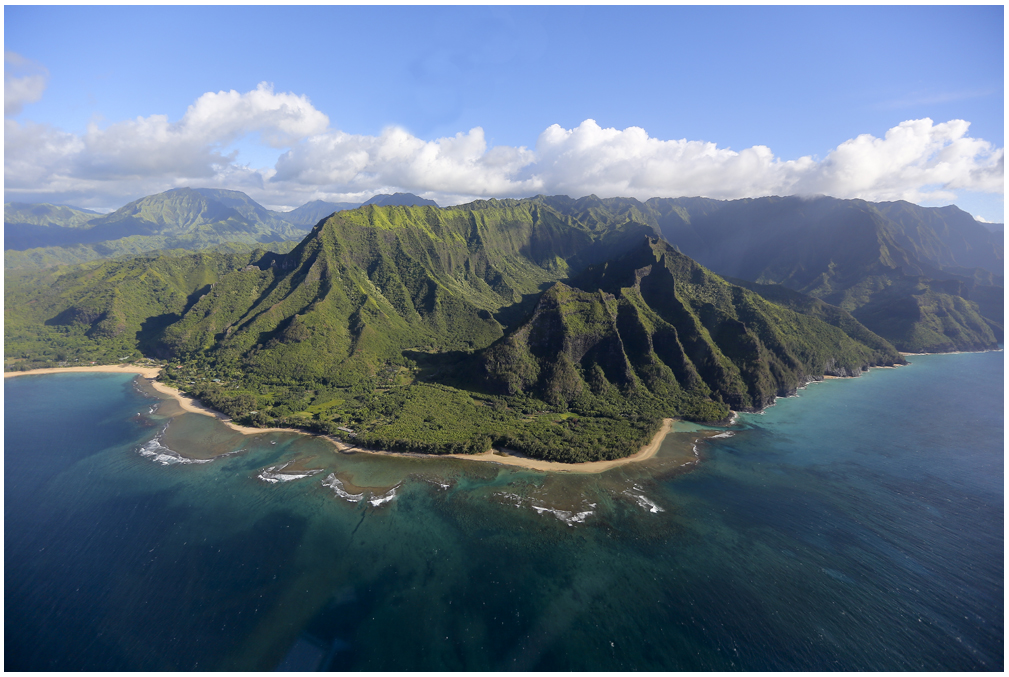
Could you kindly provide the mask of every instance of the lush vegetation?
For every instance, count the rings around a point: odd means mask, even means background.
[[[70,207],[40,204],[5,203],[5,270],[33,269],[86,262],[99,259],[132,257],[170,249],[205,250],[209,248],[246,251],[267,243],[302,239],[308,229],[333,212],[361,206],[356,204],[313,202],[290,212],[282,213],[266,209],[240,191],[180,188],[137,200],[108,215],[102,215]],[[413,194],[377,195],[368,204],[435,204]]]
[[[612,210],[597,199],[538,198],[527,200],[482,201],[454,208],[422,206],[364,207],[331,215],[290,252],[202,253],[95,262],[54,270],[5,273],[5,369],[94,361],[113,362],[142,356],[168,362],[162,377],[248,426],[295,426],[342,437],[364,446],[429,453],[474,453],[499,445],[552,461],[581,461],[625,456],[644,444],[668,415],[714,422],[735,409],[755,409],[823,374],[855,374],[871,365],[902,362],[895,349],[843,312],[816,301],[817,312],[790,310],[725,281],[659,240],[639,202],[627,201]]]

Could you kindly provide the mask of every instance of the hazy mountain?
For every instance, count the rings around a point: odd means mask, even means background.
[[[89,228],[93,220],[101,216],[99,213],[84,209],[68,206],[44,203],[34,204],[11,202],[4,205],[4,241],[5,249],[22,249],[59,243],[76,241],[80,230]]]
[[[695,198],[652,199],[641,205],[642,218],[660,229],[664,238],[685,253],[720,274],[760,283],[778,283],[845,309],[866,326],[904,350],[915,352],[994,348],[1002,337],[1003,253],[1001,239],[956,207],[926,209],[903,202],[874,204],[859,200],[770,198],[724,201]],[[607,209],[627,209],[627,199],[599,201]]]
[[[360,203],[352,203],[342,202],[338,203],[314,200],[288,212],[278,213],[282,218],[295,225],[310,228],[323,219],[336,212],[360,207]]]
[[[14,202],[4,203],[4,224],[17,224],[32,225],[44,227],[78,228],[85,227],[89,221],[101,215],[99,212],[71,206],[42,203],[33,204]]]
[[[131,202],[113,213],[89,220],[86,229],[61,229],[49,246],[13,252],[9,242],[5,257],[5,268],[19,268],[83,262],[89,260],[137,255],[149,251],[177,248],[196,250],[231,242],[251,244],[300,239],[308,231],[287,221],[274,212],[266,209],[241,192],[228,190],[179,188]]]
[[[385,194],[376,195],[364,203],[365,206],[371,205],[378,206],[427,206],[438,207],[437,203],[433,200],[425,199],[410,193],[396,193],[391,195]]]
[[[997,233],[1004,233],[1004,223],[999,223],[979,222],[983,227],[992,232]]]

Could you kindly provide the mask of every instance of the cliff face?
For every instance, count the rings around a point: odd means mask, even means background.
[[[256,268],[228,276],[165,333],[162,342],[170,354],[189,355],[205,352],[224,362],[241,361],[246,369],[265,377],[326,379],[348,384],[372,377],[389,363],[405,365],[404,349],[432,353],[484,348],[498,338],[546,286],[616,252],[624,251],[653,230],[636,223],[611,223],[592,228],[570,220],[549,207],[529,201],[490,201],[459,208],[407,207],[368,207],[337,213],[317,225],[305,240],[287,255],[264,258]]]
[[[476,370],[481,386],[508,396],[528,391],[559,406],[585,406],[591,399],[615,390],[630,396],[647,394],[699,418],[711,418],[717,411],[727,415],[726,407],[737,410],[757,410],[772,403],[775,397],[794,393],[797,387],[824,375],[853,376],[873,365],[905,363],[898,353],[882,339],[871,346],[822,320],[774,305],[754,293],[724,281],[663,242],[651,239],[621,258],[589,268],[567,285],[557,282],[541,298],[533,314],[522,326],[478,355]],[[851,326],[869,334],[855,321]]]
[[[764,284],[779,284],[838,306],[900,349],[911,352],[992,349],[1003,337],[1003,240],[956,207],[922,208],[905,202],[873,203],[857,200],[782,198],[774,197],[728,201],[695,198],[651,199],[642,205],[648,221],[660,229],[665,239],[718,274]],[[611,208],[625,208],[624,201],[617,201]]]

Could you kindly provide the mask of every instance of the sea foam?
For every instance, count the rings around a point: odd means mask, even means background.
[[[633,489],[624,490],[622,493],[632,499],[642,508],[652,513],[658,513],[666,511],[655,503],[655,502],[644,496],[642,488],[638,485],[634,485]]]
[[[517,507],[530,507],[539,514],[548,513],[569,526],[573,526],[578,523],[583,523],[589,517],[595,514],[595,510],[572,511],[568,511],[535,504],[532,499],[524,497],[512,492],[502,491],[492,494]],[[588,508],[595,508],[596,504],[588,504]]]
[[[214,459],[193,459],[181,456],[179,453],[162,444],[161,440],[163,429],[157,436],[142,446],[138,451],[140,455],[162,465],[202,464],[211,462]]]
[[[358,494],[352,494],[346,491],[343,482],[336,477],[334,473],[330,473],[322,482],[323,485],[332,489],[336,495],[352,503],[359,503],[364,497],[364,493]]]
[[[244,452],[244,448],[236,450],[205,459],[200,459],[185,457],[163,444],[163,436],[168,427],[167,425],[151,440],[140,447],[137,451],[140,455],[162,465],[181,465],[210,463],[218,459]]]
[[[323,471],[318,469],[290,472],[284,472],[282,471],[293,463],[289,462],[276,466],[271,466],[264,469],[257,475],[257,478],[266,483],[278,483],[287,482],[312,476]]]

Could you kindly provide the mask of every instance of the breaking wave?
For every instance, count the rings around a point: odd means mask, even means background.
[[[638,485],[634,485],[633,489],[624,490],[622,493],[632,499],[642,508],[652,513],[658,513],[666,511],[655,503],[655,502],[644,496],[642,488]]]
[[[323,469],[317,469],[289,472],[281,472],[286,468],[291,465],[291,461],[277,466],[271,466],[264,469],[257,475],[258,480],[268,483],[276,483],[287,482],[312,476],[321,472]]]
[[[330,473],[322,482],[323,485],[332,489],[337,496],[353,503],[359,503],[364,497],[364,493],[358,494],[352,494],[346,491],[343,483],[336,477],[334,473]]]
[[[162,443],[162,438],[167,426],[152,439],[138,449],[138,453],[142,456],[162,465],[202,464],[211,462],[214,459],[193,459],[182,456],[177,452],[169,448]]]
[[[171,465],[203,464],[210,463],[218,459],[244,452],[244,448],[236,450],[205,459],[190,458],[182,455],[166,446],[163,442],[163,436],[168,427],[167,423],[163,429],[151,440],[140,447],[137,451],[139,455],[152,461],[166,466]]]
[[[579,523],[584,523],[587,518],[595,514],[595,510],[571,511],[557,509],[535,504],[533,499],[523,497],[517,494],[505,491],[493,493],[493,495],[516,507],[530,507],[539,514],[548,513],[569,526],[573,526]],[[596,503],[590,503],[587,507],[592,508],[596,507]]]
[[[380,496],[369,499],[368,503],[373,506],[376,507],[389,502],[395,499],[397,492],[396,490],[402,485],[398,484],[397,485],[384,494]]]

